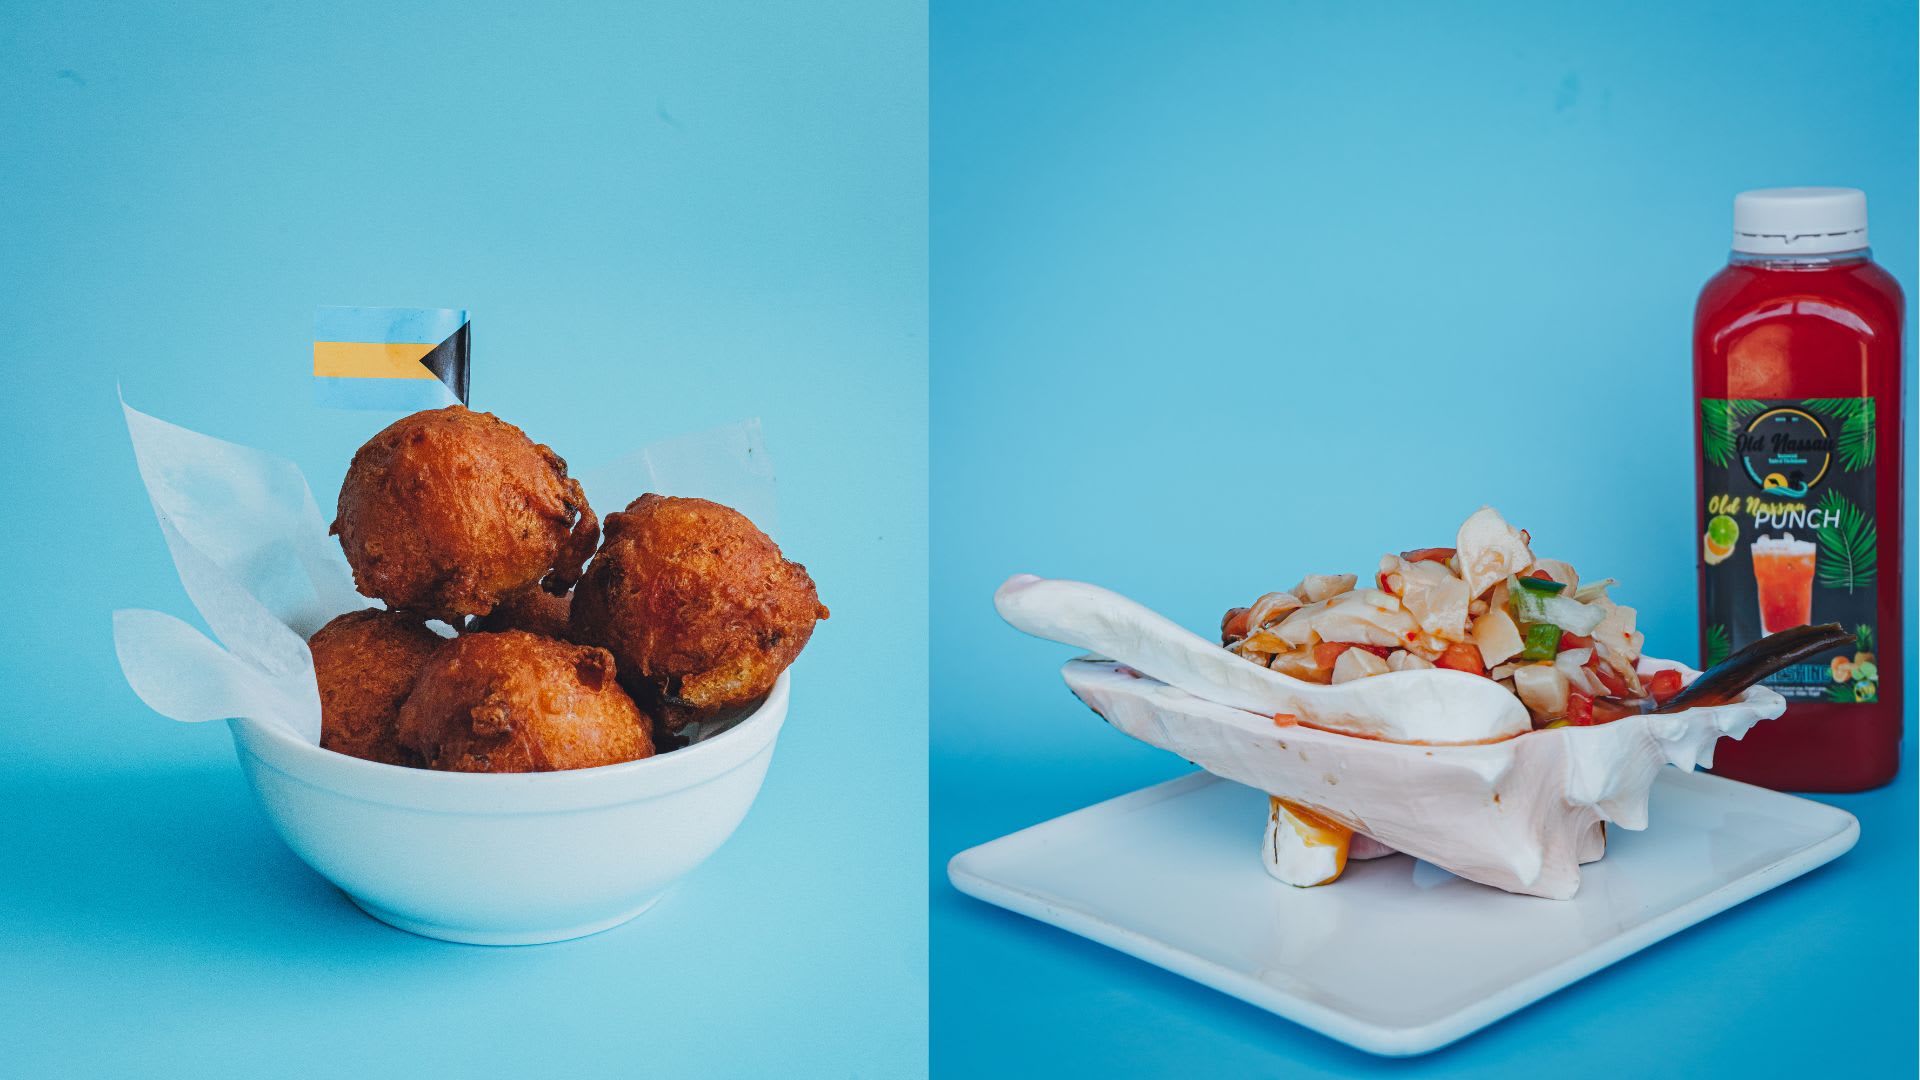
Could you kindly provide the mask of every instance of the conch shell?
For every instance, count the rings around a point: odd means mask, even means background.
[[[1062,672],[1070,690],[1117,728],[1147,743],[1177,753],[1217,775],[1268,792],[1275,799],[1263,847],[1268,868],[1278,876],[1324,874],[1324,869],[1391,849],[1411,854],[1470,880],[1512,892],[1568,900],[1579,889],[1581,864],[1601,857],[1605,822],[1633,831],[1646,828],[1649,791],[1658,771],[1669,764],[1688,769],[1711,766],[1713,745],[1722,736],[1741,737],[1758,721],[1782,714],[1785,700],[1765,686],[1753,686],[1731,703],[1670,713],[1632,715],[1596,726],[1553,728],[1477,745],[1426,745],[1357,737],[1210,702],[1112,661],[1089,658],[1068,662]],[[1643,659],[1641,674],[1673,668],[1690,680],[1696,673],[1674,662]],[[1310,850],[1317,834],[1323,845],[1331,834],[1338,850]],[[1337,842],[1340,829],[1351,830],[1351,850]],[[1305,865],[1279,864],[1303,856]]]

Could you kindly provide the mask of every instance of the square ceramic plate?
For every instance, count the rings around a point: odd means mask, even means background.
[[[1418,1055],[1444,1046],[1661,939],[1832,860],[1854,846],[1859,830],[1854,816],[1826,805],[1707,775],[1667,769],[1653,787],[1648,831],[1610,830],[1607,857],[1584,868],[1582,888],[1570,902],[1515,895],[1469,882],[1402,854],[1351,864],[1332,886],[1297,890],[1268,877],[1257,854],[1268,812],[1265,794],[1200,772],[1088,807],[960,853],[948,865],[952,883],[968,894],[1094,940],[1227,993],[1363,1050],[1386,1055]]]

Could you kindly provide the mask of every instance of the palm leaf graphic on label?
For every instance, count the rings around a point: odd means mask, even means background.
[[[1705,636],[1704,667],[1710,668],[1726,658],[1731,652],[1730,635],[1726,624],[1712,624],[1707,627]]]
[[[1738,428],[1761,410],[1761,403],[1755,401],[1701,398],[1700,402],[1702,443],[1706,459],[1717,467],[1725,467],[1731,462],[1737,444]]]
[[[1872,652],[1874,648],[1874,634],[1872,626],[1863,623],[1857,625],[1855,629],[1856,647],[1859,652]]]
[[[1823,524],[1815,530],[1815,539],[1819,549],[1818,581],[1822,586],[1852,590],[1873,584],[1876,572],[1877,528],[1861,509],[1838,492],[1829,489],[1818,505],[1823,517],[1833,520],[1834,524]]]
[[[1805,403],[1808,407],[1831,416],[1839,426],[1835,436],[1835,454],[1844,470],[1855,471],[1874,464],[1876,411],[1874,399],[1869,398],[1838,398],[1834,399],[1808,399]]]

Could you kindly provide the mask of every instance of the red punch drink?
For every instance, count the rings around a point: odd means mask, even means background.
[[[1902,369],[1903,295],[1892,277],[1872,262],[1867,244],[1865,195],[1854,189],[1796,188],[1745,192],[1735,199],[1735,237],[1730,263],[1706,284],[1697,302],[1694,337],[1702,667],[1765,635],[1809,623],[1839,622],[1855,633],[1852,645],[1785,669],[1766,682],[1788,699],[1787,713],[1715,748],[1715,773],[1780,789],[1834,792],[1861,790],[1887,783],[1897,772],[1902,725]]]

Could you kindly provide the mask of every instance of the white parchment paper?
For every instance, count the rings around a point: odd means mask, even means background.
[[[779,537],[776,492],[772,462],[765,445],[760,422],[757,418],[654,442],[610,463],[583,470],[571,470],[580,480],[589,502],[603,519],[644,493],[709,499],[739,511],[776,541]]]
[[[306,638],[338,614],[375,604],[356,593],[348,565],[300,468],[288,459],[191,431],[128,407],[121,402],[143,482],[184,589],[213,637],[171,614],[126,608],[113,613],[114,641],[123,672],[135,693],[156,712],[187,723],[235,717],[282,725],[312,744],[320,740],[320,705]],[[773,471],[757,419],[648,445],[603,467],[577,471],[590,502],[603,517],[645,492],[708,497],[738,509],[771,535],[778,516]]]

